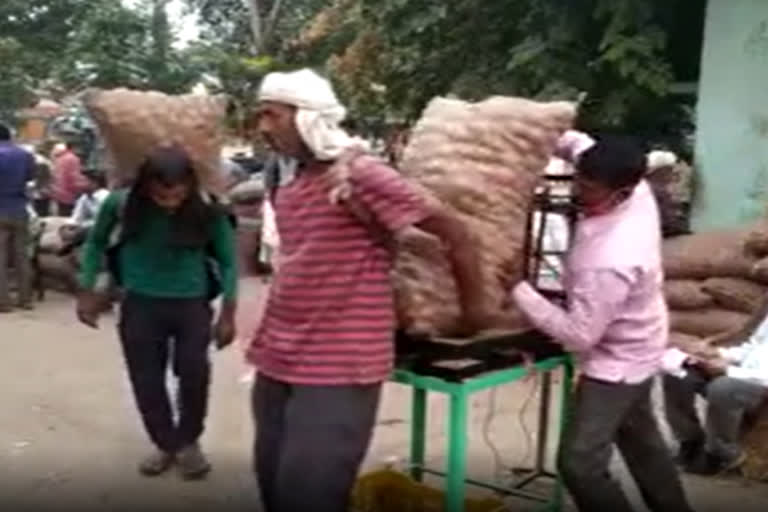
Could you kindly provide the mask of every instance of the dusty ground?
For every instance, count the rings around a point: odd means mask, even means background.
[[[4,411],[0,425],[0,502],[39,507],[114,510],[137,506],[152,510],[174,510],[178,509],[257,510],[257,495],[250,470],[251,423],[248,407],[248,384],[242,381],[245,369],[238,349],[216,354],[211,416],[204,443],[216,468],[208,480],[200,483],[182,483],[174,474],[153,481],[139,478],[134,465],[147,448],[123,372],[111,318],[106,318],[100,331],[88,330],[74,322],[70,300],[53,294],[35,312],[0,316],[0,341],[4,349],[0,364],[0,386]],[[483,439],[483,427],[494,410],[490,439],[500,449],[503,466],[521,464],[529,453],[526,432],[535,424],[536,400],[534,383],[523,383],[477,397],[472,409],[471,470],[474,477],[493,478],[496,473],[493,454]],[[768,486],[686,478],[686,485],[696,510],[704,512],[725,510],[762,511],[768,506]],[[409,402],[407,390],[393,384],[387,388],[379,424],[367,466],[371,468],[406,455]],[[431,398],[429,461],[440,466],[444,434],[444,402],[437,396]],[[524,503],[511,503],[511,510],[528,510]],[[521,428],[521,416],[528,428]]]

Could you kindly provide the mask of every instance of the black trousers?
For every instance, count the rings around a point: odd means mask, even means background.
[[[128,294],[122,302],[119,332],[128,372],[137,404],[146,430],[152,442],[161,450],[172,453],[187,445],[196,442],[203,432],[207,411],[210,374],[208,351],[211,335],[212,311],[206,299],[161,299]],[[167,386],[167,374],[171,360],[178,383],[178,421],[175,420]]]
[[[559,455],[558,463],[564,482],[581,512],[630,512],[632,508],[618,482],[610,475],[609,466],[615,443],[618,448],[648,507],[653,512],[686,512],[690,511],[676,467],[660,433],[652,408],[651,394],[652,378],[640,384],[610,383],[583,377],[579,384]]]
[[[381,385],[325,386],[293,385],[278,381],[260,374],[254,386],[252,397],[256,428],[256,439],[254,449],[254,466],[266,512],[348,512],[350,494],[371,439],[380,397]]]

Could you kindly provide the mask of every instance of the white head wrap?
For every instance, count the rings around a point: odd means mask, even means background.
[[[329,81],[307,68],[292,72],[276,72],[268,74],[261,83],[259,101],[271,101],[291,105],[297,108],[295,122],[302,139],[318,160],[335,160],[346,150],[356,148],[366,151],[370,148],[365,140],[351,136],[339,126],[346,116],[346,110],[337,98]]]

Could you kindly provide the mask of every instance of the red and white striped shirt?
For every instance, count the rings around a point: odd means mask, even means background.
[[[392,370],[395,321],[393,291],[390,279],[392,255],[380,242],[379,238],[344,205],[330,203],[327,185],[321,174],[327,170],[327,165],[315,164],[300,172],[291,183],[279,189],[275,203],[278,230],[280,238],[280,265],[271,287],[263,320],[247,353],[248,360],[268,377],[294,384],[327,385],[370,384],[385,381]],[[350,179],[356,203],[368,210],[382,227],[394,232],[424,220],[428,214],[426,202],[396,171],[379,161],[361,156],[354,161]]]

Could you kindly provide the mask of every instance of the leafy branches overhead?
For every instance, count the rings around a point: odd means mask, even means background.
[[[515,94],[549,99],[574,97],[582,90],[589,94],[581,121],[588,129],[646,125],[670,109],[667,94],[674,77],[667,47],[670,33],[680,30],[680,24],[669,23],[680,9],[695,12],[703,0],[529,0],[386,0],[336,0],[316,18],[316,25],[344,7],[344,23],[337,22],[320,37],[308,37],[314,25],[310,23],[300,41],[310,46],[303,54],[312,56],[312,48],[330,54],[329,67],[354,110],[382,104],[392,113],[414,119],[433,96],[453,93],[472,100],[492,94]],[[686,59],[699,60],[698,45],[692,45]],[[353,28],[353,36],[339,36]],[[688,24],[701,23],[695,17]]]
[[[3,0],[0,4],[0,60],[3,64],[3,79],[0,85],[0,108],[5,110],[6,117],[16,109],[25,106],[36,97],[36,92],[45,91],[55,97],[62,97],[87,87],[127,87],[175,92],[187,90],[199,75],[199,71],[189,62],[187,53],[173,48],[173,35],[165,9],[169,0],[146,0],[128,8],[123,2],[114,0]]]

